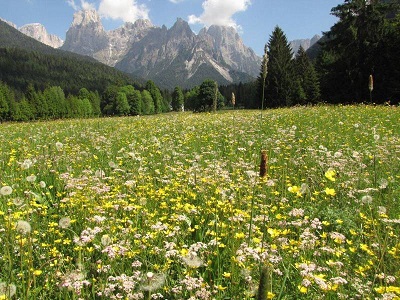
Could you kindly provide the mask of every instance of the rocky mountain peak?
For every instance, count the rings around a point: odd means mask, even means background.
[[[16,29],[18,29],[17,26],[13,23],[0,17],[0,20],[6,23],[12,27]]]
[[[26,35],[35,39],[42,43],[52,47],[54,48],[58,48],[62,46],[64,41],[57,36],[48,33],[46,29],[42,24],[38,23],[33,23],[31,24],[27,24],[18,29]]]
[[[135,21],[134,26],[137,30],[143,30],[148,29],[154,27],[150,20],[146,19],[139,19]]]
[[[83,10],[75,13],[72,24],[66,34],[66,39],[62,49],[84,55],[95,56],[95,53],[103,49],[108,49],[109,43],[108,37],[101,22],[100,17],[96,10]]]
[[[91,23],[101,23],[100,17],[96,10],[82,10],[74,13],[74,17],[71,26],[83,26],[87,25]]]

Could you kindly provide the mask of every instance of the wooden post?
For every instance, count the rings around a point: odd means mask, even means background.
[[[261,150],[261,154],[260,171],[259,175],[262,179],[263,178],[267,175],[267,151],[265,150]]]

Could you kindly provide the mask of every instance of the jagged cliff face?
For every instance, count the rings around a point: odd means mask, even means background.
[[[106,32],[102,25],[98,14],[94,11],[83,11],[75,13],[73,23],[67,33],[67,37],[62,49],[90,56],[106,64],[147,79],[151,79],[162,86],[172,88],[176,85],[189,86],[201,83],[204,78],[212,78],[226,84],[234,82],[250,80],[251,76],[256,77],[259,70],[260,58],[250,49],[245,46],[236,31],[232,28],[217,26],[212,26],[208,29],[204,29],[197,35],[193,33],[187,22],[179,18],[171,28],[153,26],[149,20],[139,20],[134,23],[126,23],[120,28]]]
[[[22,26],[19,30],[26,35],[31,37],[45,44],[54,48],[58,48],[62,46],[64,41],[57,36],[48,33],[45,27],[41,24],[37,23],[32,23],[34,24],[29,24]]]
[[[291,47],[293,52],[293,56],[295,56],[301,45],[305,51],[307,50],[317,42],[321,38],[319,35],[315,35],[310,39],[300,39],[291,41],[290,44]]]
[[[61,49],[71,51],[80,54],[95,57],[95,54],[100,51],[108,48],[109,42],[107,34],[103,27],[99,16],[95,10],[86,10],[84,11],[79,11],[74,14],[74,18],[70,28],[67,32],[65,42]]]

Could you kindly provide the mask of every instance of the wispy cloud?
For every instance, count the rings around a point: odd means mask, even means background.
[[[82,0],[80,1],[80,5],[76,4],[75,0],[66,0],[67,4],[70,6],[76,11],[83,9],[86,10],[90,10],[95,9],[95,4],[93,3],[88,2],[84,0]]]
[[[176,4],[177,4],[181,2],[186,1],[184,0],[169,0],[169,2]]]
[[[66,0],[67,4],[70,6],[76,11],[80,9],[78,5],[76,4],[74,0]]]
[[[232,0],[228,1],[224,0],[205,0],[202,5],[203,9],[203,13],[199,16],[191,15],[189,17],[189,23],[192,24],[197,24],[195,23],[203,24],[207,26],[216,25],[230,26],[236,28],[234,29],[240,30],[241,28],[232,17],[235,13],[246,11],[251,4],[251,0]]]
[[[139,19],[149,19],[149,10],[145,4],[138,4],[136,0],[101,0],[99,7],[99,13],[102,17],[120,20],[127,22],[133,22]]]

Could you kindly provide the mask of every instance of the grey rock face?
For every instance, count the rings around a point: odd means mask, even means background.
[[[63,44],[63,40],[57,36],[55,35],[49,34],[46,29],[42,24],[36,23],[32,23],[34,24],[27,24],[18,29],[26,35],[31,37],[42,43],[52,47],[54,48],[58,48],[62,46]]]
[[[171,87],[175,85],[188,86],[199,83],[206,78],[214,78],[227,83],[249,80],[250,76],[257,77],[261,60],[250,48],[246,47],[237,32],[233,28],[218,26],[212,26],[208,29],[204,29],[197,35],[193,33],[187,22],[179,18],[171,28],[153,26],[149,20],[139,20],[134,23],[125,23],[122,27],[108,32],[104,30],[99,17],[95,11],[82,11],[76,13],[62,49],[90,56],[106,64],[147,79],[151,79],[165,87]]]
[[[310,39],[301,39],[290,41],[290,43],[289,43],[291,47],[293,52],[293,56],[295,56],[301,45],[305,51],[315,44],[321,38],[319,35],[315,35]]]
[[[75,12],[73,21],[66,35],[66,39],[62,49],[80,54],[94,57],[97,52],[107,48],[109,44],[108,36],[104,29],[99,16],[95,10],[87,10]]]

